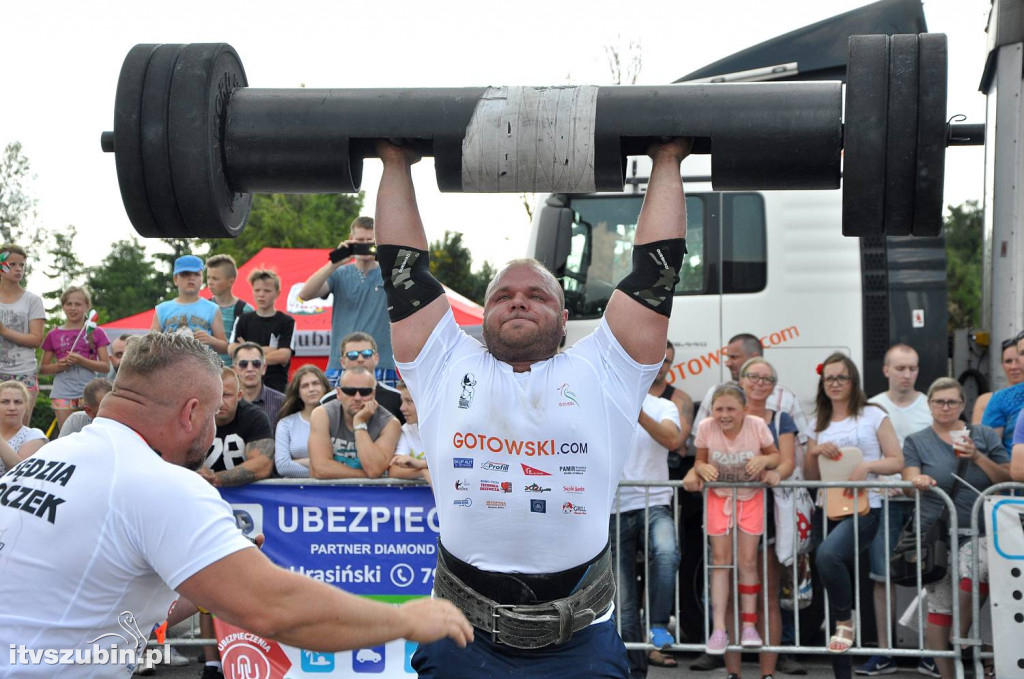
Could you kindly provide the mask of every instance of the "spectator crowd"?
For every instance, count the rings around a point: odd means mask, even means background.
[[[952,496],[959,477],[977,490],[1024,477],[1024,334],[1002,343],[1002,365],[1009,387],[980,397],[968,419],[964,389],[956,380],[942,377],[918,392],[918,354],[912,347],[898,343],[887,351],[883,369],[889,389],[877,395],[865,395],[857,365],[841,352],[821,357],[814,413],[807,413],[764,354],[757,336],[744,333],[731,338],[724,352],[732,380],[712,388],[699,402],[671,383],[675,349],[670,339],[663,366],[643,403],[622,481],[662,482],[681,477],[685,491],[703,495],[703,521],[709,544],[710,633],[705,640],[707,653],[690,667],[696,671],[724,666],[730,679],[741,676],[740,649],[793,644],[793,624],[780,597],[786,573],[779,541],[795,539],[788,513],[778,510],[784,480],[909,481],[913,491],[869,490],[858,516],[831,513],[831,497],[823,497],[813,519],[812,577],[828,595],[830,629],[826,640],[837,678],[892,673],[897,664],[882,650],[855,667],[848,650],[858,642],[855,620],[875,622],[861,642],[891,649],[893,616],[887,605],[886,566],[910,514],[902,498],[936,486]],[[272,269],[255,269],[248,277],[254,307],[234,294],[238,266],[229,255],[182,256],[173,263],[177,296],[156,306],[151,331],[190,334],[221,356],[223,391],[214,441],[198,473],[215,487],[239,486],[272,477],[337,479],[389,477],[430,481],[415,403],[395,370],[383,283],[373,252],[374,220],[362,216],[351,225],[351,235],[303,285],[300,297],[333,297],[331,352],[326,372],[308,363],[293,370],[296,320],[278,308],[282,281]],[[60,297],[63,322],[44,334],[45,314],[41,298],[22,287],[27,253],[17,245],[4,245],[0,284],[0,474],[45,446],[48,434],[28,426],[39,389],[37,374],[54,376],[49,400],[61,438],[80,431],[91,422],[104,396],[117,386],[117,370],[131,339],[127,334],[110,339],[96,323],[88,290],[72,285]],[[646,677],[648,664],[676,666],[671,647],[682,634],[669,632],[685,537],[673,511],[673,491],[669,485],[645,487],[623,485],[609,523],[617,581],[616,606],[624,641],[648,642],[655,650],[629,652],[631,676]],[[927,586],[927,648],[948,649],[951,634],[967,633],[970,579],[987,580],[985,560],[974,574],[969,544],[965,541],[952,577]],[[873,611],[853,615],[857,549],[868,554]],[[759,653],[760,677],[801,672],[796,657]],[[933,493],[921,494],[921,526],[939,520],[944,503]],[[951,679],[954,666],[949,658],[922,658],[919,672]],[[217,648],[205,648],[204,677],[221,677]],[[960,525],[969,524],[973,493],[955,496]],[[960,597],[961,630],[951,631],[953,596]],[[752,482],[767,487],[726,487],[721,484]],[[204,619],[204,636],[212,636],[212,624]],[[205,283],[212,299],[199,295]]]

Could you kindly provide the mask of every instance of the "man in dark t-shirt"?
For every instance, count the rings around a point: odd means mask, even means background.
[[[198,472],[213,485],[220,487],[243,485],[270,477],[273,471],[274,441],[269,419],[260,408],[243,400],[237,375],[229,368],[225,368],[222,377],[224,387],[222,404],[215,417],[217,426],[216,433],[204,465]]]
[[[275,272],[263,269],[256,269],[248,276],[257,310],[242,314],[237,321],[229,341],[229,353],[233,354],[237,346],[245,342],[254,342],[262,347],[267,366],[264,383],[279,392],[285,392],[288,381],[288,370],[294,349],[293,345],[295,322],[291,316],[275,309],[275,304],[280,294],[280,279]]]

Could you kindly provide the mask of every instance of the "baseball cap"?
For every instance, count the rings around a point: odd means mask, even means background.
[[[186,272],[202,272],[204,269],[203,261],[198,257],[193,255],[184,255],[175,260],[173,275],[175,275]]]

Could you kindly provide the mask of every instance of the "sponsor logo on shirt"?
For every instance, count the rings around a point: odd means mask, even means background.
[[[475,376],[471,373],[465,373],[461,381],[461,391],[458,402],[459,409],[469,409],[472,403],[475,393],[475,387],[477,383]]]
[[[562,506],[562,514],[582,515],[586,515],[587,512],[585,506],[566,501]]]
[[[496,492],[500,491],[500,486],[498,482],[489,480],[481,480],[479,489],[482,491],[491,491]]]
[[[582,475],[586,473],[587,466],[567,465],[559,465],[559,472],[564,475]]]
[[[473,503],[471,498],[466,498],[462,499],[454,500],[453,503],[454,506],[465,507],[471,507]]]
[[[504,501],[487,501],[485,506],[489,509],[505,509],[508,504]]]
[[[538,499],[530,499],[530,511],[533,513],[546,513],[546,500]]]
[[[457,457],[453,459],[453,468],[473,468],[474,459],[470,458],[463,458]]]
[[[464,479],[455,481],[455,489],[458,491],[470,491],[470,485],[468,480]]]
[[[491,461],[485,461],[480,465],[480,469],[497,472],[508,472],[509,468],[509,464],[505,463],[495,463]]]
[[[531,440],[522,440],[472,433],[454,432],[451,444],[457,449],[476,450],[498,454],[537,456],[588,454],[588,443],[576,441],[558,443],[555,439]]]
[[[573,390],[569,387],[568,383],[564,383],[558,389],[561,399],[558,404],[559,408],[566,407],[580,407],[580,405],[576,395]]]
[[[549,476],[552,474],[521,463],[522,470],[526,476]]]
[[[585,492],[585,487],[577,485],[563,485],[563,492],[570,494],[580,494]]]
[[[532,483],[524,487],[524,492],[534,493],[538,493],[549,492],[552,488],[545,488],[536,483]]]

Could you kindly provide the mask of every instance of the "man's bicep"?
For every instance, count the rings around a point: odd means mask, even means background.
[[[196,604],[236,624],[244,622],[256,609],[253,602],[259,598],[252,596],[256,592],[265,592],[274,579],[276,567],[256,549],[242,549],[218,560],[201,569],[180,584],[176,591]]]
[[[451,307],[447,297],[443,295],[434,299],[422,309],[399,321],[391,322],[393,351],[395,359],[400,362],[412,362],[416,360],[435,328]]]
[[[605,314],[605,319],[613,335],[629,356],[639,363],[646,364],[660,363],[665,356],[668,325],[667,317],[631,299],[620,290],[616,290],[612,295]]]

